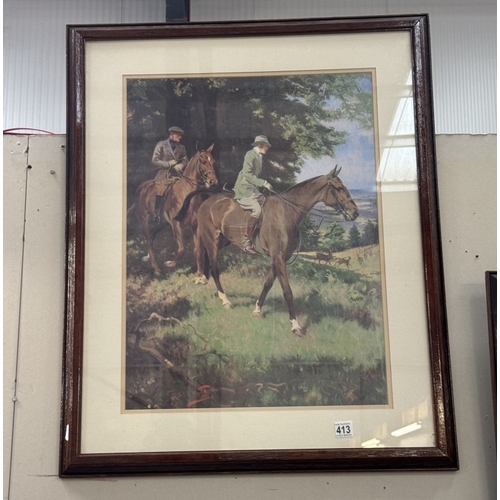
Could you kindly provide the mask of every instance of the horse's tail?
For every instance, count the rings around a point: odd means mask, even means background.
[[[203,189],[205,190],[196,190],[188,194],[185,199],[181,208],[177,214],[173,219],[180,222],[184,219],[189,209],[192,200],[195,196],[199,195],[203,196],[203,201],[204,201],[213,194],[218,191],[209,190]]]

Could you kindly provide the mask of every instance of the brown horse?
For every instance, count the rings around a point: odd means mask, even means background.
[[[348,190],[338,176],[340,170],[336,167],[329,174],[307,180],[292,187],[281,194],[276,194],[268,197],[263,207],[261,223],[258,238],[260,245],[271,261],[271,266],[253,314],[256,317],[263,317],[262,308],[267,295],[277,277],[281,285],[288,310],[293,333],[299,336],[303,336],[303,331],[296,318],[293,296],[288,277],[286,264],[298,246],[299,240],[299,225],[316,203],[321,202],[335,209],[347,220],[355,220],[359,215],[357,207]],[[233,198],[231,194],[219,193],[213,195],[201,204],[198,211],[198,231],[195,238],[200,240],[198,245],[204,247],[207,253],[211,274],[214,279],[219,297],[226,308],[232,308],[232,304],[228,300],[220,283],[218,263],[218,249],[231,243],[240,244],[243,236],[248,215]]]
[[[193,156],[186,166],[180,178],[174,180],[164,193],[161,205],[161,216],[171,226],[177,246],[177,252],[174,259],[163,264],[169,267],[175,267],[182,258],[185,252],[183,237],[184,230],[189,227],[195,232],[197,224],[196,213],[199,206],[203,200],[199,197],[195,197],[189,208],[186,216],[182,221],[174,220],[174,215],[178,213],[188,195],[194,191],[212,188],[219,183],[214,169],[215,161],[211,153],[214,145],[212,144],[208,149],[199,151]],[[145,243],[148,253],[143,259],[145,261],[149,260],[154,271],[158,276],[161,271],[153,251],[153,241],[157,231],[152,231],[150,220],[155,210],[156,186],[154,180],[149,180],[142,183],[137,189],[135,203],[128,209],[128,215],[135,213],[140,223]],[[197,272],[198,276],[203,276],[203,264],[199,247],[195,241],[194,250],[197,263]]]

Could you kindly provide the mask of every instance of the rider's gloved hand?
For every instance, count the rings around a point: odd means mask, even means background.
[[[272,186],[268,181],[264,181],[263,187],[268,190],[270,191],[272,190]]]
[[[171,159],[168,163],[170,167],[173,167],[177,164],[177,160],[173,159],[172,161]]]
[[[182,163],[179,163],[175,165],[174,168],[178,173],[181,173],[183,169],[183,167]]]

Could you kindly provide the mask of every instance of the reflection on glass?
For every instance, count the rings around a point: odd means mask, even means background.
[[[392,437],[399,437],[406,434],[413,432],[422,428],[422,424],[419,422],[414,422],[414,423],[391,432]]]
[[[416,162],[414,116],[412,88],[412,73],[410,72],[405,86],[400,90],[401,96],[398,102],[388,134],[382,139],[380,166],[378,174],[378,181],[383,183],[383,191],[416,190]]]

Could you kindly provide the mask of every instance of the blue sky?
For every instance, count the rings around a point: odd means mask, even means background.
[[[339,129],[348,131],[349,135],[346,139],[346,144],[337,147],[335,153],[335,157],[324,156],[318,159],[306,158],[304,165],[300,173],[297,177],[298,182],[318,175],[322,175],[329,172],[337,165],[343,168],[340,177],[349,189],[360,189],[370,191],[375,191],[375,178],[376,171],[374,143],[374,137],[373,130],[367,131],[360,129],[358,125],[352,122],[337,123],[336,125]]]
[[[347,132],[346,143],[336,148],[334,157],[325,156],[318,159],[306,158],[301,172],[297,177],[298,182],[318,175],[322,175],[329,172],[337,165],[343,168],[340,177],[349,189],[360,189],[370,191],[375,191],[376,170],[374,140],[374,129],[366,130],[361,128],[357,122],[346,120],[341,120],[329,124],[338,130]],[[367,78],[362,78],[358,81],[366,92],[372,90],[371,80]],[[338,104],[332,100],[330,105],[335,108]]]

